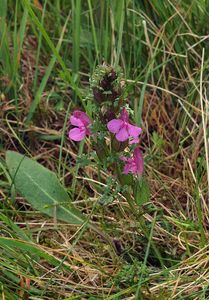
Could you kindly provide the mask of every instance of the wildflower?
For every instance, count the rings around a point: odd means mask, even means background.
[[[70,121],[71,125],[75,126],[75,128],[71,129],[68,134],[69,138],[75,141],[80,141],[84,139],[85,137],[91,133],[89,128],[88,127],[91,123],[91,121],[89,117],[84,112],[77,110],[75,111],[74,111],[72,116],[70,117]]]
[[[134,152],[133,153],[133,157],[131,158],[126,157],[122,156],[120,159],[125,162],[125,164],[124,168],[123,173],[127,175],[129,173],[135,174],[136,175],[140,175],[143,173],[144,167],[144,162],[142,154],[139,148],[135,148]]]
[[[131,144],[138,143],[139,139],[138,137],[139,135],[142,131],[143,130],[139,127],[132,125],[129,122],[127,109],[123,108],[121,115],[119,119],[114,119],[108,122],[107,126],[109,131],[115,134],[116,134],[116,139],[119,141],[123,142],[129,139],[130,143]]]

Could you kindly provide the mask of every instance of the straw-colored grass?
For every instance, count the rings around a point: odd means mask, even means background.
[[[29,299],[110,299],[147,299],[152,300],[179,299],[198,300],[209,299],[209,159],[208,148],[209,138],[208,71],[209,66],[208,53],[208,1],[154,1],[111,1],[49,0],[39,1],[20,0],[12,1],[0,0],[0,7],[0,226],[0,300]],[[145,155],[145,175],[151,188],[151,197],[144,210],[149,239],[145,237],[134,214],[130,209],[124,196],[119,193],[113,203],[101,204],[99,200],[104,191],[110,174],[103,169],[99,177],[88,140],[85,149],[67,139],[67,122],[66,113],[76,108],[86,109],[85,97],[89,90],[89,77],[103,60],[115,67],[122,66],[130,105],[134,111],[135,122],[143,127],[142,144]],[[76,206],[98,226],[115,244],[115,249],[106,243],[101,236],[84,226],[75,226],[58,222],[32,210],[29,204],[15,192],[5,162],[5,152],[9,149],[32,156],[49,169],[54,171],[65,186]],[[79,153],[90,154],[91,165],[78,168],[76,162]],[[163,267],[151,245],[153,240],[163,261]]]

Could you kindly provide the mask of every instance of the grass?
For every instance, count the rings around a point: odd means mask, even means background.
[[[127,1],[89,1],[71,0],[36,1],[22,0],[11,1],[1,0],[0,5],[0,223],[0,300],[25,299],[163,299],[209,299],[209,247],[208,240],[209,216],[208,201],[209,197],[208,124],[208,71],[209,67],[208,50],[208,1],[193,1]],[[115,66],[121,66],[127,83],[127,92],[131,95],[129,100],[137,123],[142,125],[143,131],[142,145],[145,153],[146,177],[151,188],[151,197],[145,212],[148,240],[139,227],[139,223],[127,205],[126,198],[119,194],[114,202],[104,205],[99,204],[100,196],[104,193],[109,176],[108,172],[101,171],[99,178],[94,156],[89,167],[76,164],[78,146],[66,139],[68,113],[75,108],[81,107],[90,113],[92,109],[84,100],[89,88],[89,78],[96,66],[104,60]],[[57,222],[33,210],[28,203],[15,192],[5,164],[5,153],[8,149],[28,154],[55,172],[66,187],[76,204],[116,245],[117,252],[95,232],[85,226],[80,227]],[[156,246],[165,266],[160,265],[159,259],[152,247],[153,242]],[[81,146],[78,153],[90,153],[90,148]]]

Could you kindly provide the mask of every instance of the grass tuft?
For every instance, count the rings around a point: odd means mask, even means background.
[[[204,300],[209,299],[209,214],[208,203],[209,197],[208,106],[208,78],[209,58],[208,29],[209,5],[207,1],[153,1],[92,1],[30,0],[12,1],[0,0],[0,7],[0,226],[0,298],[9,300],[24,299],[118,299],[135,299],[162,300],[173,299]],[[147,234],[140,230],[140,224],[128,206],[125,197],[119,193],[116,200],[101,204],[99,200],[106,190],[110,175],[107,170],[98,170],[95,156],[88,144],[78,146],[67,139],[68,115],[74,108],[93,110],[85,100],[89,90],[89,79],[95,67],[104,61],[115,66],[121,66],[127,86],[126,93],[130,95],[129,103],[136,122],[143,127],[142,145],[145,155],[145,169],[151,192],[151,198],[144,208]],[[5,161],[6,150],[13,150],[34,158],[43,165],[57,174],[60,181],[64,184],[76,207],[98,227],[114,242],[115,248],[111,247],[98,233],[85,226],[69,225],[47,217],[34,210],[14,189]],[[91,164],[86,166],[87,154]]]

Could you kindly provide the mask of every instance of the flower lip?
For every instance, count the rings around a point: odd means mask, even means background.
[[[79,141],[83,140],[86,136],[91,134],[90,130],[88,127],[92,122],[90,118],[84,112],[77,110],[73,112],[73,113],[70,117],[70,124],[76,127],[74,129],[73,127],[70,131],[69,129],[68,137],[73,140],[75,141]]]
[[[108,122],[107,127],[110,132],[115,134],[117,136],[115,136],[117,140],[123,142],[129,139],[131,144],[138,143],[139,140],[138,137],[142,131],[142,129],[141,128],[136,126],[129,123],[128,113],[126,109],[124,107],[123,109],[119,119],[114,119]]]
[[[86,135],[86,133],[85,129],[77,128],[76,127],[70,130],[68,135],[70,139],[74,140],[75,141],[80,141],[84,139]]]
[[[77,110],[76,109],[73,113],[72,117],[79,119],[84,125],[85,126],[87,126],[91,124],[92,123],[91,119],[87,116],[87,114],[81,111]],[[71,124],[73,125],[72,122]]]

